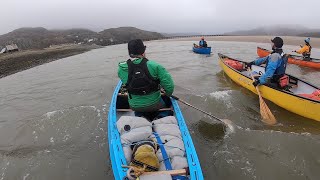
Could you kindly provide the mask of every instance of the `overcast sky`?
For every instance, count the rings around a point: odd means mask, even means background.
[[[236,30],[251,29],[256,27],[283,24],[296,24],[311,28],[320,28],[320,0],[218,0],[1,0],[0,11],[1,18],[0,35],[21,27],[44,27],[48,29],[87,28],[96,31],[100,31],[108,28],[124,26],[132,26],[147,30],[171,33],[191,32],[208,33],[219,33],[228,32]]]

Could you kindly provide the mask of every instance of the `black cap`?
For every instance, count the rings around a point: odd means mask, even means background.
[[[275,38],[271,40],[274,44],[276,48],[282,48],[283,44],[283,39],[279,37],[275,37]]]
[[[137,39],[129,41],[128,46],[129,55],[132,56],[137,55],[141,55],[145,52],[146,46],[144,46],[143,41],[140,39]]]

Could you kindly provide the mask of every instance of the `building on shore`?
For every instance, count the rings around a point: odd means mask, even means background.
[[[16,44],[12,44],[10,45],[6,45],[5,48],[3,48],[0,52],[1,53],[7,53],[12,52],[19,51],[19,49],[17,45]]]

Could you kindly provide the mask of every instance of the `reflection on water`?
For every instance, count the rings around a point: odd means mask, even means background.
[[[43,65],[0,79],[0,179],[113,179],[110,161],[108,156],[107,131],[106,123],[109,104],[114,89],[118,81],[117,72],[117,63],[127,60],[127,45],[123,44],[99,49]],[[176,85],[174,94],[193,105],[220,118],[230,119],[236,128],[235,133],[225,134],[223,125],[195,110],[182,104],[180,105],[197,150],[206,179],[316,179],[320,176],[319,167],[320,135],[320,124],[287,111],[266,100],[269,107],[280,123],[276,126],[267,126],[262,123],[259,110],[259,101],[256,95],[232,82],[219,67],[217,52],[247,61],[251,61],[256,58],[256,45],[269,49],[270,44],[226,42],[208,42],[213,52],[211,56],[195,54],[191,51],[193,42],[184,41],[178,42],[147,42],[147,57],[164,65],[172,75]],[[289,65],[287,71],[320,87],[319,72],[315,70]],[[313,49],[313,55],[320,55],[320,49]],[[295,49],[291,46],[286,46],[285,50]]]

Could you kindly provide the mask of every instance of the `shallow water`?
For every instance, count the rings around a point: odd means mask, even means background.
[[[113,179],[111,167],[108,156],[107,131],[107,116],[109,104],[114,89],[118,81],[117,74],[117,63],[128,59],[126,45],[115,45],[49,63],[0,79],[0,180],[5,179]],[[320,175],[320,123],[299,116],[285,110],[270,102],[266,102],[277,118],[279,125],[271,127],[264,125],[261,121],[259,111],[259,102],[257,96],[232,82],[222,71],[218,64],[218,52],[246,61],[250,61],[256,58],[256,45],[270,49],[269,44],[246,43],[240,42],[208,42],[212,47],[213,55],[209,56],[195,54],[190,50],[193,42],[183,41],[172,41],[168,42],[147,42],[147,57],[164,65],[172,75],[176,85],[174,94],[196,106],[219,117],[232,120],[236,127],[236,132],[225,135],[216,122],[203,114],[181,104],[182,110],[198,153],[203,170],[206,179],[317,179]],[[314,70],[293,65],[289,65],[287,71],[320,87],[320,72]],[[320,58],[320,49],[313,49],[313,56]],[[289,52],[296,48],[290,45],[283,48]]]

